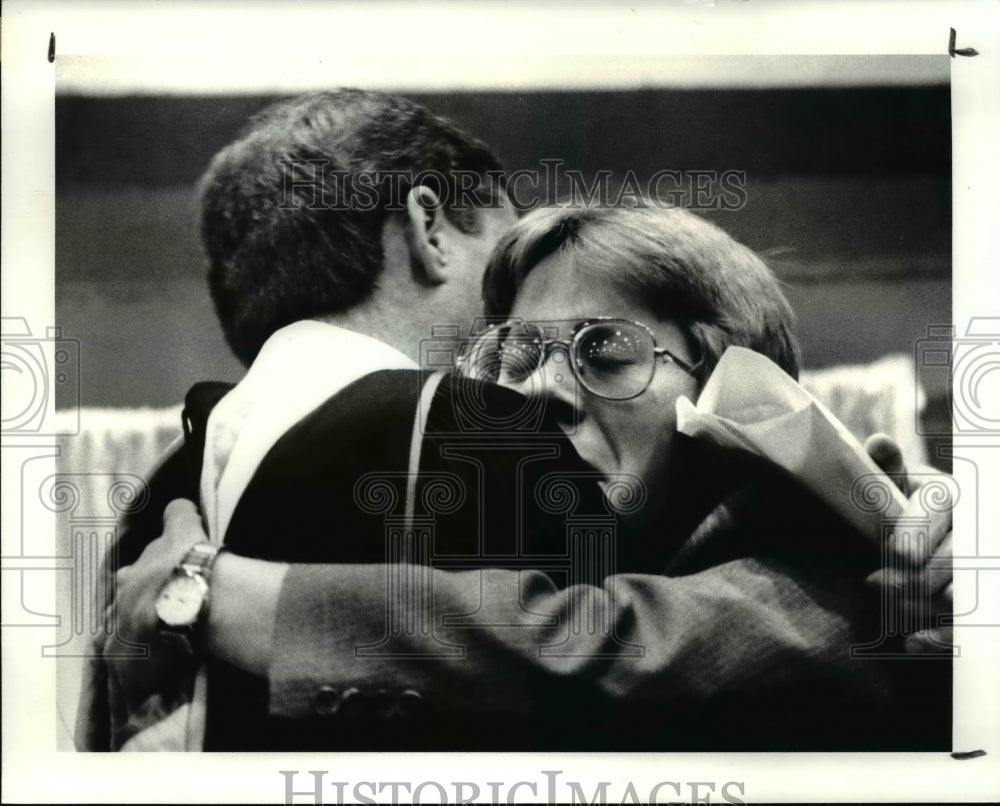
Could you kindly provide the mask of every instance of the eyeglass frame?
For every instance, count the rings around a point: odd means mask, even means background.
[[[555,347],[560,347],[566,353],[571,370],[575,378],[582,388],[596,397],[607,400],[621,401],[632,400],[647,391],[655,375],[657,363],[656,359],[664,359],[697,380],[697,371],[702,362],[702,358],[692,364],[680,358],[668,349],[657,345],[656,338],[651,329],[644,323],[619,317],[592,317],[579,321],[574,325],[569,339],[550,338],[544,335],[544,328],[539,327],[542,332],[542,336],[533,338],[531,343],[540,343],[540,360],[526,377],[530,376],[546,365]],[[592,325],[612,323],[619,322],[639,327],[648,334],[653,345],[653,353],[654,359],[651,372],[642,389],[635,393],[626,397],[608,397],[593,390],[581,376],[577,366],[578,360],[576,356],[578,340],[587,327]],[[515,319],[493,324],[469,341],[470,351],[458,357],[459,365],[473,352],[472,348],[491,331],[503,327],[517,325],[533,325],[538,327],[538,323]]]

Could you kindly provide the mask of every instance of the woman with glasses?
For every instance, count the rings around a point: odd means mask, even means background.
[[[502,239],[492,255],[483,284],[486,316],[498,321],[475,339],[459,361],[463,373],[512,388],[545,404],[546,415],[560,425],[579,454],[609,485],[619,477],[638,479],[646,504],[626,516],[626,529],[617,546],[617,571],[630,573],[638,591],[626,588],[650,620],[669,599],[650,589],[646,573],[655,568],[700,603],[674,603],[701,628],[703,641],[665,624],[660,646],[649,647],[650,670],[672,657],[699,675],[703,698],[668,709],[689,731],[673,748],[777,749],[891,747],[902,741],[947,744],[949,670],[941,664],[909,664],[901,677],[873,661],[853,660],[853,649],[880,632],[863,580],[881,561],[870,545],[790,479],[741,452],[711,448],[676,432],[676,402],[681,395],[694,400],[728,346],[742,346],[763,354],[796,379],[799,351],[792,331],[794,316],[773,274],[753,252],[710,223],[682,209],[548,209],[527,216]],[[639,726],[659,694],[650,693],[616,705],[612,724]],[[609,678],[635,696],[646,684],[684,678],[683,671],[645,682],[625,665]],[[621,727],[639,746],[656,747],[657,730]],[[858,730],[865,713],[887,715],[883,724]]]
[[[798,373],[797,346],[792,334],[793,314],[771,272],[753,252],[710,223],[681,209],[549,209],[530,215],[501,240],[490,261],[483,286],[487,317],[509,320],[490,328],[475,341],[459,363],[464,373],[510,387],[546,403],[547,415],[560,424],[583,459],[608,478],[623,476],[640,480],[646,489],[648,503],[639,514],[644,521],[656,521],[661,508],[684,500],[693,479],[689,446],[677,450],[676,401],[682,394],[693,401],[727,346],[740,345],[766,355],[793,377]]]
[[[314,717],[316,698],[404,690],[424,701],[426,720],[460,701],[464,718],[488,739],[494,719],[524,719],[523,749],[941,749],[947,745],[947,692],[926,688],[924,707],[910,710],[891,669],[878,661],[853,659],[851,648],[879,637],[878,600],[865,590],[864,579],[882,563],[877,550],[797,485],[752,457],[699,444],[675,431],[677,398],[694,399],[728,345],[760,351],[794,377],[798,370],[791,311],[774,277],[755,255],[716,227],[680,209],[554,209],[529,214],[503,238],[491,258],[484,282],[485,313],[496,322],[471,343],[459,362],[462,374],[515,389],[541,405],[542,415],[561,429],[611,497],[623,479],[639,486],[620,509],[624,523],[607,554],[592,559],[608,572],[598,584],[556,585],[544,568],[432,573],[435,618],[433,635],[404,631],[391,637],[391,652],[361,659],[351,648],[385,641],[385,619],[406,619],[386,592],[384,569],[367,566],[283,566],[227,555],[217,563],[204,647],[212,655],[271,680],[272,711],[291,719]],[[167,546],[189,545],[201,536],[194,509],[172,508],[165,523]],[[244,637],[258,610],[272,640],[265,651],[248,654]],[[222,591],[235,580],[262,593],[233,607]],[[912,681],[922,674],[917,663],[903,663]],[[463,647],[459,654],[440,652],[440,646]],[[350,730],[350,724],[337,721],[330,730]],[[562,689],[566,703],[548,699]]]

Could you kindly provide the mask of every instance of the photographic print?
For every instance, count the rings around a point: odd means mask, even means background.
[[[906,799],[921,764],[931,790],[960,765],[974,793],[990,761],[988,668],[995,667],[989,484],[995,473],[997,315],[979,269],[990,226],[960,188],[996,119],[970,113],[984,86],[956,73],[980,57],[974,28],[944,31],[940,47],[781,47],[733,41],[741,22],[765,19],[776,33],[824,17],[722,3],[593,11],[567,22],[565,6],[497,15],[456,3],[430,17],[411,7],[315,4],[290,16],[262,4],[244,20],[222,3],[198,18],[233,25],[217,52],[183,47],[173,20],[159,49],[109,48],[74,17],[48,71],[51,195],[29,251],[4,251],[4,408],[5,714],[24,678],[11,659],[31,645],[44,694],[25,746],[89,780],[104,763],[123,770],[122,781],[38,798],[356,802],[751,802],[769,797]],[[706,19],[730,36],[700,49],[628,45],[651,21]],[[240,36],[309,16],[338,35],[329,51],[282,37],[259,52]],[[403,35],[394,7],[417,29],[451,35],[436,49]],[[107,18],[125,27],[169,19],[140,5]],[[473,33],[524,32],[514,45],[477,49]],[[402,43],[396,59],[361,42],[365,30]],[[544,47],[562,22],[576,44]],[[893,763],[894,784],[879,783],[879,763]]]

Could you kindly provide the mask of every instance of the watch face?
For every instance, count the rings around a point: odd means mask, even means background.
[[[201,579],[193,576],[179,576],[170,579],[159,595],[155,605],[156,613],[160,620],[169,626],[189,626],[195,623],[201,610],[207,591],[207,586]]]

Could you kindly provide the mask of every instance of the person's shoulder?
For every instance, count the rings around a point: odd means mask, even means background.
[[[684,525],[677,544],[679,548],[669,562],[670,574],[691,573],[738,557],[765,556],[789,559],[800,566],[804,563],[826,568],[842,565],[852,568],[867,567],[878,560],[877,547],[850,524],[801,480],[767,459],[742,449],[725,448],[679,434],[675,446],[678,457],[670,489],[683,491],[680,499],[688,503],[684,511],[698,515],[697,521]],[[684,515],[678,512],[673,521],[683,522]]]
[[[329,396],[313,409],[306,417],[315,421],[333,418],[356,417],[373,418],[396,412],[401,408],[410,408],[418,397],[425,373],[415,369],[392,369],[370,372],[349,383]]]
[[[515,391],[490,383],[461,377],[457,373],[414,369],[395,369],[372,372],[353,382],[325,401],[308,418],[313,422],[336,421],[341,427],[346,419],[388,423],[403,417],[409,425],[418,408],[428,433],[513,434],[538,433],[544,424],[542,417],[543,408],[538,401],[527,398]]]
[[[327,422],[342,430],[347,422],[382,425],[385,429],[402,422],[409,428],[419,417],[423,434],[429,435],[513,437],[549,433],[562,437],[562,431],[546,422],[541,401],[528,398],[513,390],[490,383],[461,377],[458,373],[414,369],[410,370],[382,370],[368,374],[349,385],[326,401],[309,418],[313,424]]]
[[[375,440],[408,438],[413,422],[424,374],[416,370],[398,369],[372,372],[353,381],[324,400],[284,432],[275,447],[281,449],[310,450],[323,446],[337,445],[343,448]]]
[[[545,434],[562,435],[562,431],[546,419],[545,400],[539,397],[527,397],[511,389],[487,382],[462,377],[455,373],[447,373],[441,380],[434,393],[428,415],[427,431],[431,433],[450,430],[460,433],[516,437],[528,434],[537,435]]]

